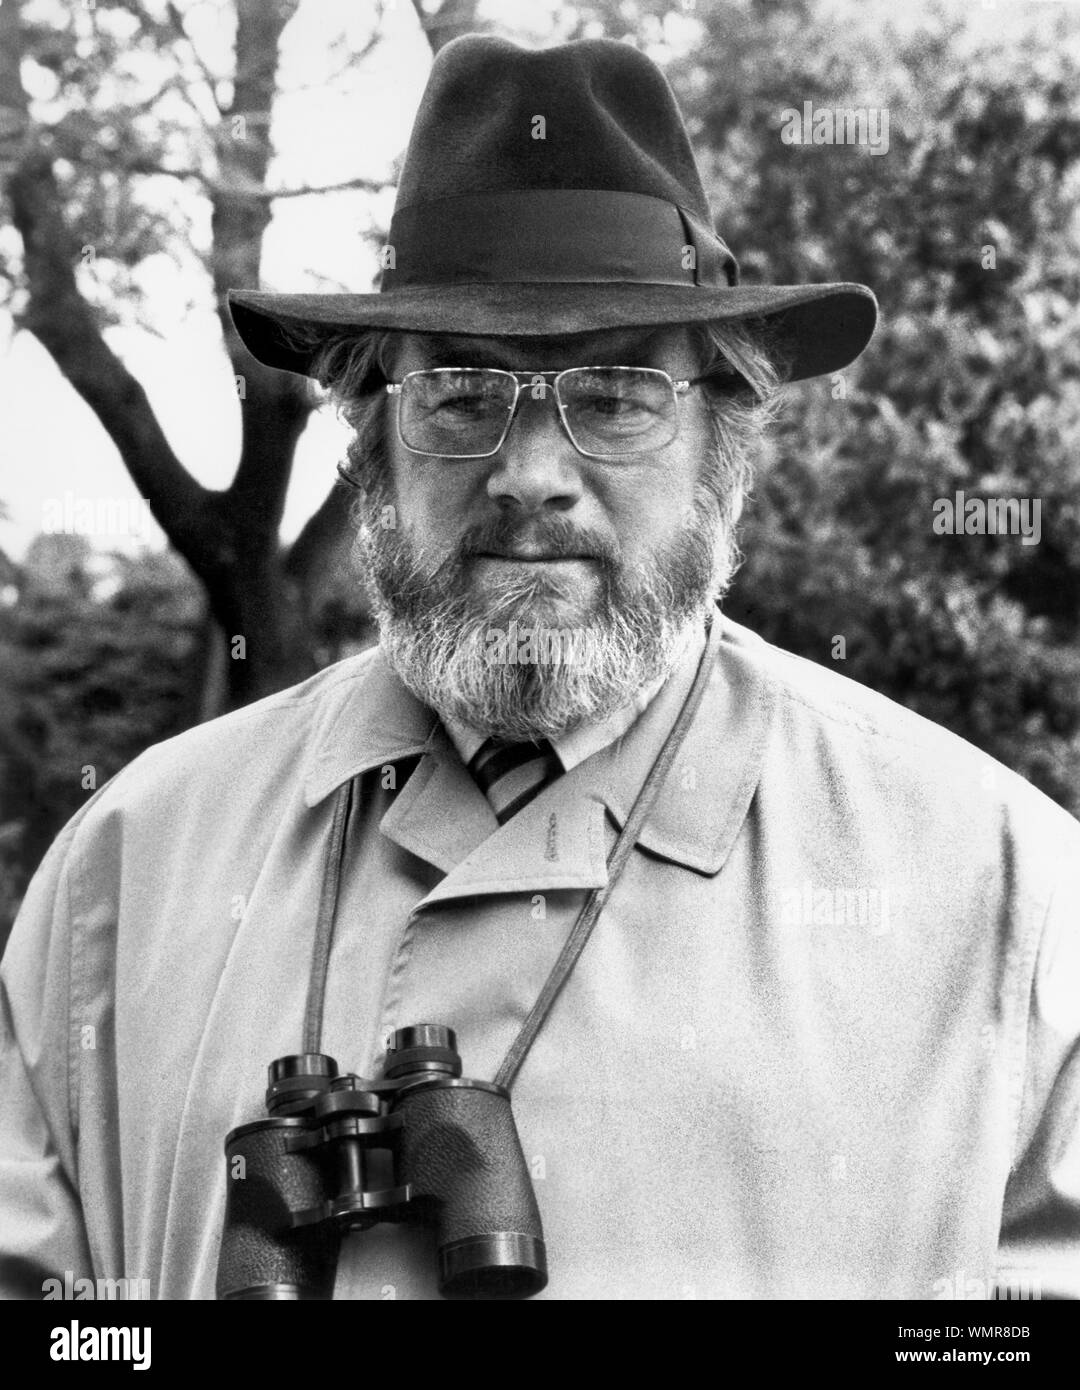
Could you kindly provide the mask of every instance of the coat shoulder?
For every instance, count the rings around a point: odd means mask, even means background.
[[[859,768],[874,780],[936,808],[942,815],[960,813],[976,799],[986,811],[993,805],[1014,824],[1076,848],[1080,847],[1080,822],[1025,779],[965,739],[891,699],[832,669],[778,648],[750,630],[725,619],[724,644],[766,684],[775,699],[777,734],[794,759],[804,755],[842,770]]]
[[[302,768],[330,722],[335,718],[343,703],[364,685],[376,656],[374,647],[331,665],[302,682],[193,727],[149,747],[107,782],[77,815],[76,820],[106,816],[120,808],[135,815],[145,808],[160,808],[164,797],[177,796],[187,801],[227,794],[239,784],[249,785],[253,797],[267,783]]]

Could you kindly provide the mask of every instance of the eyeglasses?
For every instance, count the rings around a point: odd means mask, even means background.
[[[705,377],[675,380],[663,370],[643,367],[595,366],[570,368],[562,371],[516,372],[493,368],[438,368],[408,373],[401,381],[387,384],[387,392],[398,397],[398,437],[406,449],[415,454],[460,459],[490,458],[502,448],[511,428],[523,389],[540,401],[553,391],[560,421],[573,447],[585,457],[604,458],[637,454],[663,448],[678,436],[678,399]]]

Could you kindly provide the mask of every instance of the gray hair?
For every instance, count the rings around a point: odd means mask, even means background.
[[[781,387],[788,368],[787,357],[774,331],[758,323],[735,321],[696,325],[695,337],[706,358],[707,379],[702,383],[714,444],[706,463],[701,484],[712,494],[729,529],[734,532],[752,488],[754,467],[766,429],[779,412]],[[742,558],[736,549],[733,562],[736,567]]]

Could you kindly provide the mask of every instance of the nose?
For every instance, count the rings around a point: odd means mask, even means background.
[[[568,438],[559,419],[553,391],[549,384],[535,400],[533,388],[524,385],[520,395],[516,413],[507,437],[497,455],[487,481],[487,495],[506,509],[536,512],[546,509],[569,511],[583,495],[580,457]]]

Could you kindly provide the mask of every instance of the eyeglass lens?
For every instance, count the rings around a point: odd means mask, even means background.
[[[584,453],[606,455],[642,452],[669,444],[677,431],[677,404],[673,384],[665,372],[646,368],[574,368],[559,376],[556,399],[574,444]],[[414,372],[404,378],[400,399],[400,434],[406,446],[423,453],[452,457],[489,454],[499,447],[515,405],[516,384],[514,375],[494,369],[465,368]],[[552,380],[539,376],[522,384],[522,392],[544,400],[552,389]]]

